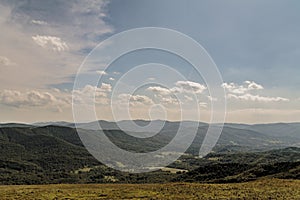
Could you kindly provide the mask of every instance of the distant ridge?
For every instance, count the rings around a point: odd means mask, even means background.
[[[150,183],[178,181],[201,182],[239,182],[253,180],[263,177],[290,178],[299,179],[300,169],[300,158],[299,135],[295,135],[295,130],[285,123],[282,130],[293,130],[293,132],[284,132],[284,137],[275,133],[273,137],[269,132],[270,128],[268,124],[267,134],[251,130],[225,125],[219,141],[211,153],[203,158],[195,157],[198,153],[204,135],[207,129],[207,125],[203,124],[199,126],[196,138],[184,156],[168,167],[180,173],[174,173],[160,170],[144,174],[132,174],[116,171],[103,165],[92,157],[83,145],[75,129],[71,123],[59,123],[59,125],[49,124],[28,125],[18,124],[3,124],[0,128],[0,147],[1,151],[0,158],[0,184],[37,184],[60,183],[108,183],[112,181],[120,183]],[[153,137],[144,139],[131,136],[118,129],[108,129],[103,131],[111,141],[121,148],[135,152],[148,152],[157,150],[167,144],[173,137],[179,124],[175,122],[167,122],[161,132]],[[115,126],[115,123],[102,121],[108,128]],[[81,129],[88,134],[94,131],[90,129]],[[221,170],[221,173],[211,173],[212,169]],[[181,174],[182,170],[189,173]]]

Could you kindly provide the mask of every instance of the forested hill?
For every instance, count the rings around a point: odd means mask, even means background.
[[[125,173],[108,168],[93,158],[83,146],[75,128],[70,124],[65,125],[55,124],[34,125],[14,124],[1,124],[0,131],[0,184],[31,184],[54,183],[105,183],[109,182],[130,183],[184,181],[197,182],[235,182],[246,181],[264,177],[292,178],[299,179],[299,164],[300,160],[299,136],[296,131],[298,124],[283,124],[280,135],[278,131],[271,134],[272,126],[268,125],[265,132],[261,127],[262,125],[246,127],[240,125],[226,124],[218,143],[213,152],[203,158],[196,157],[203,137],[207,128],[207,124],[200,124],[198,133],[191,147],[184,156],[167,168],[150,173],[140,174]],[[115,128],[106,127],[105,134],[117,145],[124,149],[139,152],[147,152],[155,150],[165,145],[172,139],[177,126],[175,122],[169,122],[159,134],[149,139],[134,138]],[[87,124],[82,124],[82,129],[90,133],[93,129],[87,129]],[[278,130],[278,124],[276,124],[274,129]]]

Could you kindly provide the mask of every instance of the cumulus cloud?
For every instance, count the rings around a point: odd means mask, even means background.
[[[203,85],[199,83],[190,81],[177,81],[175,85],[178,87],[173,88],[173,90],[178,91],[180,91],[182,93],[193,93],[200,94],[205,90],[207,89],[206,86]]]
[[[253,81],[245,81],[243,85],[239,85],[234,83],[223,83],[222,86],[227,92],[228,93],[227,98],[230,99],[240,100],[244,101],[248,101],[265,102],[265,103],[270,102],[285,102],[289,101],[289,99],[281,97],[273,97],[263,96],[255,94],[255,95],[250,93],[253,91],[262,90],[265,88],[262,85],[258,84]]]
[[[175,106],[180,104],[180,103],[176,98],[170,97],[163,97],[160,102],[161,103],[166,106]]]
[[[60,52],[60,51],[64,51],[68,50],[69,47],[68,46],[61,38],[53,36],[49,36],[35,35],[37,36],[32,36],[32,40],[33,39],[35,43],[44,48],[52,49],[52,50]]]
[[[119,96],[118,94],[119,103],[121,104],[125,104],[125,105],[129,103],[129,105],[133,106],[137,106],[152,105],[154,104],[153,100],[147,96],[143,95],[138,95],[124,94],[120,94]]]
[[[47,22],[40,20],[31,20],[31,23],[37,25],[47,25]]]
[[[247,85],[248,90],[259,90],[264,89],[263,86],[258,84],[253,81],[245,81],[245,82]]]
[[[186,102],[187,104],[192,101],[193,101],[193,99],[192,95],[198,95],[203,93],[207,88],[203,85],[199,83],[190,81],[177,81],[174,85],[176,86],[169,88],[167,88],[159,86],[152,86],[147,88],[146,90],[152,92],[156,95],[155,96],[159,102],[165,105],[174,106],[178,105],[181,103],[185,104]],[[180,101],[176,98],[173,97],[179,94],[178,98],[180,98]]]
[[[0,65],[9,66],[15,65],[17,64],[11,61],[11,60],[6,57],[2,56],[0,56]]]
[[[106,0],[82,0],[66,1],[54,0],[50,2],[44,1],[34,1],[34,4],[30,1],[24,1],[20,2],[14,1],[6,1],[6,5],[12,8],[12,12],[10,12],[10,18],[14,23],[18,23],[22,28],[27,30],[32,29],[31,31],[41,33],[47,33],[62,38],[68,37],[68,40],[73,48],[79,49],[93,46],[100,41],[99,36],[113,32],[113,27],[106,23],[104,19],[107,15],[106,5],[110,2]]]
[[[112,87],[110,84],[102,83],[100,87],[93,86],[89,85],[86,85],[84,88],[76,90],[73,91],[74,102],[76,103],[85,104],[89,104],[95,102],[93,103],[100,104],[108,104],[109,100],[110,102],[109,94],[111,91]]]
[[[4,90],[0,92],[0,103],[7,106],[19,108],[24,107],[42,107],[51,108],[52,110],[57,109],[55,110],[61,111],[61,107],[66,106],[71,106],[70,95],[64,95],[59,92],[61,91],[56,91],[56,93],[60,93],[55,95],[51,93],[47,92],[43,92],[35,90],[24,92],[19,91],[15,90]]]
[[[238,94],[243,94],[249,91],[254,90],[260,90],[264,89],[263,86],[258,84],[253,81],[246,81],[245,80],[244,85],[240,85],[233,83],[223,83],[222,86],[225,89],[229,92],[231,93]]]
[[[0,34],[0,52],[5,53],[6,58],[12,58],[14,63],[17,63],[18,66],[5,71],[1,71],[0,76],[1,82],[0,89],[13,88],[23,89],[47,87],[50,85],[59,85],[71,82],[70,77],[74,75],[78,68],[78,63],[81,63],[86,55],[87,51],[102,41],[105,34],[113,33],[113,27],[104,20],[107,15],[107,4],[110,2],[106,0],[85,0],[63,1],[59,0],[47,1],[5,1],[0,1],[0,25],[1,29]],[[49,51],[41,51],[41,48],[50,49]]]
[[[95,72],[98,74],[103,75],[107,75],[107,73],[106,72],[102,70],[99,70]]]
[[[152,87],[148,87],[147,90],[160,95],[170,95],[172,92],[170,89],[159,86],[150,86]]]
[[[203,85],[199,83],[188,81],[178,81],[175,83],[175,87],[169,88],[162,87],[160,86],[155,86],[149,87],[146,89],[160,95],[167,95],[179,93],[198,94],[200,94],[204,92],[207,88]]]
[[[4,56],[11,60],[11,64],[16,62],[16,66],[1,71],[0,76],[1,82],[0,89],[14,88],[19,90],[39,88],[45,88],[51,85],[67,82],[69,79],[70,75],[74,74],[74,69],[78,68],[78,64],[81,59],[78,54],[73,56],[71,51],[57,54],[55,51],[41,51],[41,46],[36,44],[32,38],[32,36],[48,34],[46,35],[60,35],[57,33],[52,33],[51,28],[48,31],[48,26],[35,26],[30,22],[32,19],[25,16],[21,13],[19,13],[17,7],[21,5],[25,7],[29,1],[23,1],[15,5],[16,1],[7,1],[7,4],[13,4],[11,5],[4,5],[3,0],[0,3],[0,25],[1,29],[0,34],[0,56]],[[22,16],[26,22],[19,22],[16,18],[16,16]],[[37,20],[38,17],[32,18]]]

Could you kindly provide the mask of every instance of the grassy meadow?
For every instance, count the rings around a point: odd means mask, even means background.
[[[221,184],[180,183],[156,184],[66,184],[44,185],[26,185],[0,186],[0,193],[1,199],[18,199],[22,200],[41,199],[39,200],[48,199],[115,199],[248,199],[300,199],[300,180],[261,179],[256,181],[243,183]]]

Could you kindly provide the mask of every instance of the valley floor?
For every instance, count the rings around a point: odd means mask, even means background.
[[[300,180],[261,179],[256,181],[243,183],[221,184],[180,183],[156,184],[83,184],[85,185],[77,184],[39,185],[2,186],[0,186],[0,195],[1,199],[20,199],[24,200],[39,199],[117,199],[248,199],[300,199]]]

